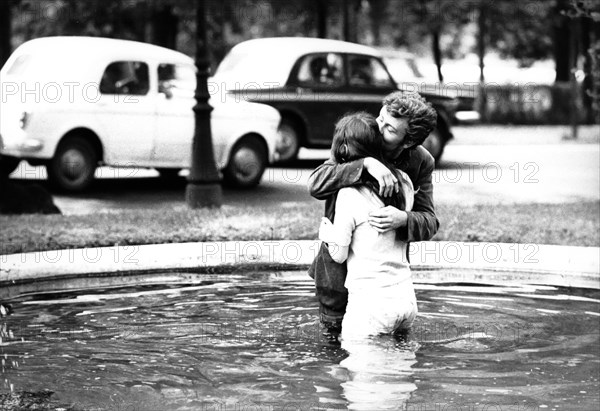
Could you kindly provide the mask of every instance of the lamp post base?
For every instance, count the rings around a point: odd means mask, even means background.
[[[185,196],[188,207],[192,209],[205,208],[219,208],[222,204],[222,189],[220,184],[216,183],[206,183],[202,184],[194,183],[187,183]]]

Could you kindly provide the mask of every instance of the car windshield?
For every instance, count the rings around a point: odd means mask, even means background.
[[[51,78],[55,80],[61,78],[72,76],[78,70],[80,65],[83,60],[67,59],[65,53],[62,54],[54,49],[38,50],[37,49],[30,52],[19,54],[17,57],[2,68],[2,74],[7,76],[23,78]]]
[[[31,67],[33,58],[31,55],[22,55],[17,57],[12,64],[8,70],[6,75],[22,75],[26,73]]]
[[[291,67],[290,59],[280,55],[275,58],[271,55],[266,55],[266,53],[257,53],[256,50],[250,50],[242,51],[233,49],[230,53],[226,55],[216,70],[214,77],[224,79],[228,82],[237,82],[241,88],[251,83],[264,87],[283,86],[287,80]]]

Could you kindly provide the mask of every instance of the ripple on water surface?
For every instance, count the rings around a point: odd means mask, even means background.
[[[471,411],[488,409],[517,410],[543,409],[580,410],[599,409],[599,291],[526,286],[497,287],[448,285],[416,285],[419,313],[408,345],[386,337],[376,338],[366,344],[344,345],[324,333],[316,321],[317,312],[312,281],[302,272],[227,275],[174,274],[116,279],[71,280],[65,283],[38,283],[35,290],[30,286],[10,287],[0,291],[0,299],[13,310],[0,319],[0,395],[21,391],[54,390],[53,401],[78,409],[208,409],[227,410],[255,406],[262,410],[291,409],[409,409],[418,410],[467,409]]]

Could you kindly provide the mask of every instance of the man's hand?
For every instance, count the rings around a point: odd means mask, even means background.
[[[376,159],[368,156],[364,161],[363,165],[367,172],[375,178],[379,185],[379,195],[385,197],[389,197],[399,192],[400,189],[399,184],[397,179],[389,169]]]
[[[370,213],[369,216],[368,221],[375,230],[381,233],[391,230],[394,230],[407,224],[408,217],[407,213],[392,206],[386,206]]]

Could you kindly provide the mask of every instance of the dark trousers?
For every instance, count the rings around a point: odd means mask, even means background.
[[[321,322],[329,327],[339,328],[346,310],[348,298],[348,290],[344,287],[347,271],[347,267],[345,262],[341,264],[334,261],[330,255],[327,244],[323,242],[308,272],[309,276],[315,280],[316,291],[316,295],[319,302],[319,309]]]

